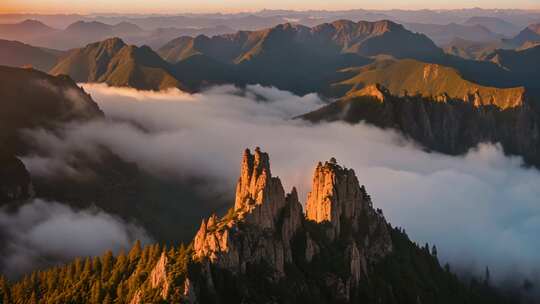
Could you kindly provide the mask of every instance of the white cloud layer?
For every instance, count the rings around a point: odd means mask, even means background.
[[[92,208],[85,210],[75,210],[63,204],[37,199],[15,211],[9,211],[7,207],[0,209],[0,239],[3,245],[0,249],[1,262],[0,267],[0,272],[11,277],[17,277],[36,269],[55,264],[72,260],[76,257],[83,257],[101,255],[108,250],[116,252],[122,249],[129,250],[136,240],[146,243],[152,241],[143,229],[133,224],[108,214],[96,208]]]
[[[355,170],[361,183],[366,185],[376,207],[382,208],[392,225],[404,227],[413,240],[437,244],[440,258],[456,266],[471,266],[479,272],[489,265],[493,278],[503,279],[514,274],[536,276],[540,263],[540,243],[536,240],[540,228],[540,173],[536,170],[522,168],[522,159],[504,156],[499,146],[483,144],[460,158],[425,152],[392,131],[386,131],[363,124],[351,125],[340,123],[313,125],[290,118],[318,107],[323,102],[315,95],[300,97],[274,89],[251,85],[245,92],[229,86],[218,87],[200,94],[188,95],[176,90],[161,93],[112,88],[100,85],[84,85],[110,120],[67,126],[62,137],[41,131],[29,134],[42,149],[49,151],[48,157],[29,156],[23,159],[33,174],[76,173],[62,161],[74,152],[86,151],[92,156],[97,146],[105,146],[126,160],[135,162],[142,168],[154,174],[178,177],[205,176],[216,180],[211,190],[232,192],[239,173],[240,158],[244,148],[259,146],[270,154],[273,174],[281,177],[287,189],[298,185],[302,201],[309,190],[313,170],[317,161],[336,157],[340,163]]]

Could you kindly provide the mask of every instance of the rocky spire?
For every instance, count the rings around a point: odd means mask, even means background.
[[[236,189],[236,196],[234,208],[223,218],[219,220],[214,214],[207,221],[203,220],[200,228],[193,241],[195,257],[203,260],[207,260],[220,267],[236,272],[243,272],[247,264],[263,260],[273,266],[277,276],[283,276],[285,262],[292,262],[292,255],[290,242],[302,224],[303,218],[302,208],[295,188],[286,197],[280,179],[271,175],[268,155],[257,148],[252,155],[249,149],[244,152],[240,177]],[[248,224],[250,228],[243,231],[237,228],[240,222]],[[270,231],[275,233],[266,233]]]
[[[330,222],[332,227],[329,236],[332,240],[338,237],[340,233],[342,222],[346,221],[354,226],[360,213],[368,202],[364,200],[364,193],[358,182],[357,178],[353,170],[341,167],[337,163],[333,158],[323,164],[319,162],[314,173],[312,190],[308,195],[306,206],[306,215],[307,219],[317,222]]]
[[[246,149],[243,156],[240,179],[237,184],[234,210],[240,214],[240,218],[250,214],[248,221],[263,228],[274,228],[274,223],[280,210],[285,206],[285,194],[280,179],[271,175],[269,160],[268,154],[263,152],[257,147],[253,156],[248,148]]]

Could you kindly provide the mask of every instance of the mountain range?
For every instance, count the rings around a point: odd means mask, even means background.
[[[54,74],[65,74],[71,76],[78,81],[92,81],[105,82],[111,85],[126,86],[129,82],[133,87],[156,89],[175,86],[192,91],[209,84],[232,83],[239,85],[254,83],[274,86],[301,94],[319,91],[335,78],[339,69],[363,65],[372,61],[367,56],[385,55],[401,58],[432,59],[444,54],[424,35],[411,33],[402,26],[389,21],[365,22],[338,21],[331,24],[324,24],[311,28],[299,25],[285,24],[261,31],[249,32],[239,32],[233,35],[186,37],[173,40],[157,52],[169,63],[165,64],[150,48],[129,47],[133,52],[122,51],[125,43],[115,39],[89,45],[84,48],[73,51],[50,71]],[[128,71],[120,73],[121,77],[111,76],[115,70],[129,65]],[[151,80],[142,80],[137,83],[128,80],[143,78],[148,75]],[[80,71],[82,62],[91,69]],[[139,70],[148,70],[142,75],[135,72]],[[109,49],[108,44],[113,44],[117,46]],[[100,57],[104,48],[109,50]],[[136,56],[144,51],[145,56]],[[96,69],[97,75],[92,69]]]
[[[160,27],[149,29],[144,29],[134,23],[126,21],[121,21],[112,24],[96,21],[77,21],[70,24],[64,29],[58,29],[52,28],[42,22],[34,20],[26,20],[18,23],[6,24],[0,24],[0,39],[10,40],[14,40],[40,47],[58,49],[64,51],[71,49],[80,47],[94,42],[116,37],[120,37],[129,43],[140,46],[147,45],[157,49],[162,46],[167,42],[177,37],[185,35],[191,35],[195,36],[201,34],[212,35],[231,33],[235,31],[227,26],[219,25],[201,28],[187,27],[182,28],[174,27]]]

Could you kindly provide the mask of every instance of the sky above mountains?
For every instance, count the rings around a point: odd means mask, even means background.
[[[404,9],[449,9],[479,7],[486,8],[540,9],[540,0],[517,0],[513,1],[501,0],[474,0],[470,1],[462,0],[449,1],[435,0],[391,0],[387,1],[345,0],[328,1],[322,0],[302,0],[296,1],[276,0],[272,1],[254,0],[211,0],[203,1],[187,0],[183,1],[171,0],[148,1],[140,0],[96,0],[92,1],[80,0],[73,0],[68,2],[63,0],[2,0],[0,4],[0,13],[15,13],[20,12],[43,13],[155,13],[218,12],[229,12],[252,11],[264,9],[293,9],[297,10],[320,9],[330,10],[353,9],[391,9],[395,8]]]

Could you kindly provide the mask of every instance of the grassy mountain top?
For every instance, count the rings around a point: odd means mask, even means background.
[[[508,88],[498,88],[479,85],[464,79],[457,70],[442,65],[426,63],[410,59],[402,60],[386,60],[376,62],[365,67],[350,69],[345,71],[358,74],[335,85],[348,89],[348,95],[370,84],[380,84],[387,88],[392,94],[403,95],[413,95],[418,94],[426,97],[446,95],[451,98],[455,98],[476,103],[495,105],[503,109],[519,106],[523,103],[525,96],[525,91],[524,87]]]

